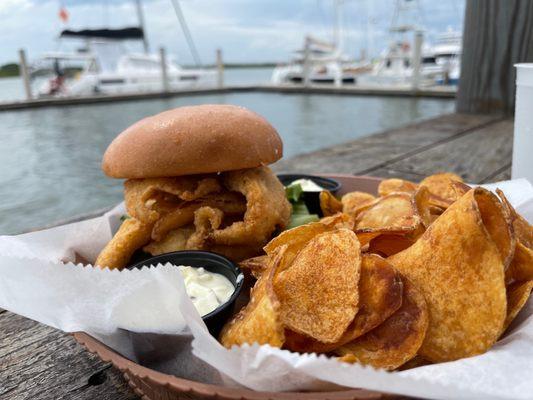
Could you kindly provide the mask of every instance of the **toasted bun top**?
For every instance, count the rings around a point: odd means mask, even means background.
[[[115,138],[107,149],[103,157],[102,168],[106,175],[116,178],[140,178],[177,176],[252,168],[272,163],[282,158],[282,141],[276,130],[263,117],[245,108],[231,105],[201,105],[176,108],[141,120],[128,128]]]

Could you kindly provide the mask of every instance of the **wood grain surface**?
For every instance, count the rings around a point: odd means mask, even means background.
[[[509,179],[512,147],[512,121],[495,115],[471,115],[451,114],[404,127],[380,133],[344,144],[281,161],[274,166],[275,171],[342,173],[363,174],[386,177],[399,177],[416,181],[429,174],[439,171],[452,171],[462,175],[468,182],[479,182]],[[133,399],[137,396],[130,390],[120,373],[79,346],[70,335],[0,309],[0,399]]]

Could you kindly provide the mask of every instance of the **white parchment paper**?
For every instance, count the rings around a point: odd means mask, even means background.
[[[461,398],[480,399],[533,399],[533,303],[531,299],[511,327],[510,333],[485,354],[466,359],[391,373],[338,362],[325,356],[301,355],[268,346],[253,345],[226,349],[211,336],[186,294],[179,270],[171,265],[159,265],[131,271],[112,271],[72,264],[78,257],[93,261],[118,227],[120,215],[124,212],[122,204],[102,217],[29,234],[0,237],[0,307],[68,332],[86,331],[129,358],[146,366],[183,377],[216,384],[241,385],[257,390],[274,391],[307,390],[327,390],[341,386],[370,389],[419,397],[441,399]],[[526,179],[483,185],[489,189],[501,188],[515,207],[529,222],[533,222],[533,187]]]

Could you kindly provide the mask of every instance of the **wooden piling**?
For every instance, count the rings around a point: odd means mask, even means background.
[[[160,56],[161,73],[162,85],[162,89],[164,93],[169,92],[169,86],[167,68],[166,56],[166,52],[164,48],[162,46],[159,50]]]
[[[19,49],[19,72],[22,79],[27,100],[31,100],[33,96],[32,95],[30,76],[28,71],[25,50],[23,49]]]
[[[419,88],[420,82],[420,74],[422,53],[423,39],[423,31],[416,31],[414,35],[414,45],[412,62],[413,70],[412,88],[415,90]]]
[[[222,88],[224,85],[224,67],[223,60],[222,51],[220,48],[216,50],[216,55],[217,75],[217,84],[218,88]]]

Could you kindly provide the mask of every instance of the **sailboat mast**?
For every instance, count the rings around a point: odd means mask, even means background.
[[[179,3],[179,0],[171,0],[173,6],[177,17],[181,26],[184,35],[188,45],[190,51],[196,65],[196,66],[200,67],[202,64],[200,57],[187,24]]]
[[[139,25],[143,32],[143,42],[144,52],[147,53],[149,52],[149,45],[148,40],[146,34],[145,27],[144,14],[143,12],[141,0],[135,0],[135,2],[138,18]]]
[[[333,42],[338,52],[341,52],[343,44],[342,41],[342,9],[341,4],[343,0],[334,0],[335,14],[335,20],[333,34]]]

